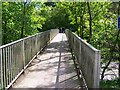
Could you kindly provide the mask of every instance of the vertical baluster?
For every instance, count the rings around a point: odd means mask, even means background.
[[[19,43],[16,43],[16,76],[19,72],[19,63],[18,56],[19,52],[18,54],[19,47]]]
[[[34,38],[35,40],[34,36],[33,38],[32,41],[33,39],[32,45],[32,49],[33,53],[32,54],[32,58],[34,56],[34,52],[33,47],[35,50],[34,45],[35,47],[35,42]]]
[[[15,45],[13,45],[13,51],[12,55],[13,63],[12,61],[13,65],[13,80],[15,77],[15,55],[14,57],[15,53]]]
[[[19,52],[20,64],[20,72],[22,70],[22,66],[23,60],[21,56],[22,52],[21,54],[22,48],[21,49],[22,43],[22,42],[21,40],[19,47]]]
[[[37,56],[37,35],[35,35],[35,50],[36,48],[35,53]]]
[[[3,81],[4,83],[3,78],[3,53],[1,48],[0,50],[0,56],[1,54],[0,58],[1,62],[0,60],[0,66],[1,64],[0,68],[1,78],[0,76],[1,85],[0,89],[4,88],[3,87]]]
[[[21,42],[19,42],[19,56],[20,64],[18,65],[20,65],[19,69],[20,67],[20,71],[18,72],[20,72],[22,68],[21,67],[22,67],[21,62],[22,62],[21,53]]]
[[[27,43],[25,38],[23,41],[23,46],[22,46],[24,50],[24,56],[23,54],[24,58],[23,61],[24,59],[24,67],[26,64],[26,57],[27,59],[26,50],[26,45]],[[23,51],[22,50],[22,52],[23,52]]]
[[[35,47],[35,37],[33,37],[33,46],[32,47],[33,54],[32,57],[35,55],[35,51],[37,50],[33,50],[33,49],[37,49]]]
[[[7,48],[8,50],[7,46],[5,50],[6,54],[6,62],[5,60],[6,64],[5,67],[6,65],[6,72],[5,70],[6,74],[6,87],[8,84],[8,52]]]
[[[44,34],[43,32],[43,37],[41,34],[42,39],[41,37],[41,44],[42,44],[41,48],[43,48],[44,42],[43,40]]]
[[[35,37],[33,37],[33,44],[32,49],[33,53],[32,57],[34,57],[35,53],[36,50],[33,49],[37,49],[35,47],[36,43],[35,42]]]
[[[44,36],[42,35],[43,40],[42,40],[42,48],[44,47],[44,42],[46,41],[44,40]],[[44,40],[44,41],[43,40]]]
[[[22,52],[22,48],[23,50],[22,45],[23,41],[21,41],[20,44],[20,56],[19,56],[21,61],[20,65],[22,67],[20,67],[22,71],[23,67],[23,63]]]
[[[22,70],[22,66],[21,61],[22,63],[21,52],[22,48],[21,47],[22,44],[20,43],[23,41],[19,42],[19,54],[20,66],[20,72]]]
[[[45,37],[41,35],[42,39],[41,37],[41,44],[42,44],[41,48],[45,47],[44,46],[44,44],[43,37]],[[43,35],[44,35],[44,34],[43,33]]]
[[[34,37],[31,38],[32,42],[31,45],[32,43],[32,55],[31,60],[34,54],[33,48],[34,46]]]
[[[31,36],[31,57],[32,59],[32,55],[33,49],[32,51],[33,45],[33,38]],[[29,61],[28,60],[28,62],[29,62]]]
[[[31,60],[32,56],[32,36],[30,39],[30,44],[31,50],[30,48],[31,52],[29,56]],[[28,60],[29,62],[29,59]]]
[[[5,73],[4,69],[5,71],[4,67],[5,69],[4,64],[5,60],[5,56],[4,47],[2,50],[3,54],[2,55],[3,59],[2,57],[3,61],[2,59],[2,65],[3,77],[3,89],[5,86]]]
[[[30,46],[30,53],[28,53],[28,57],[27,62],[28,64],[28,60],[31,59],[31,38],[29,38],[28,42],[30,43],[28,43]],[[28,45],[27,47],[29,47]],[[29,59],[29,57],[30,57],[30,58]]]
[[[20,55],[20,42],[18,42],[17,45],[17,65],[18,63],[17,67],[18,65],[18,70],[17,75],[20,71],[21,69],[20,66],[21,68],[20,64],[21,62]]]
[[[15,44],[15,56],[14,54],[15,58],[15,77],[16,77],[18,69],[17,66],[18,68],[17,61],[17,44]]]
[[[14,67],[13,56],[13,44],[11,47],[11,62],[12,66],[11,71],[11,80],[13,80],[14,74],[13,75],[14,71]]]
[[[8,51],[9,55],[9,60],[8,58],[9,62],[9,84],[11,81],[11,63],[10,59],[11,61],[10,56],[10,47],[12,46],[9,46],[9,53]]]
[[[8,53],[7,58],[7,63],[8,67],[7,65],[8,72],[7,70],[8,76],[8,86],[10,83],[10,60],[9,55],[10,57],[9,52],[9,45],[7,48],[7,55]]]
[[[42,42],[41,44],[41,33],[39,36],[40,48],[41,51]]]
[[[40,48],[40,43],[38,42],[39,40],[39,35],[38,33],[37,40],[37,48],[38,52],[40,49],[39,46]]]
[[[5,48],[3,49],[4,55],[3,65],[4,73],[3,71],[4,75],[4,81],[3,79],[4,83],[4,87],[6,87],[6,56],[5,58],[6,55]]]
[[[18,57],[18,61],[20,61],[19,66],[19,73],[21,70],[21,64],[22,58],[21,60],[20,54],[21,50],[20,52],[21,48],[21,42],[19,42],[19,48]]]
[[[35,40],[34,49],[35,47],[34,55],[38,54],[37,53],[37,38],[35,34],[34,42]]]
[[[21,51],[22,55],[21,54],[23,61],[23,69],[25,66],[25,43],[23,38],[22,45],[21,44],[22,48],[22,53]]]
[[[16,54],[15,52],[16,56],[15,54],[16,58],[16,61],[15,59],[16,63],[16,76],[19,72],[19,63],[18,56],[18,52],[19,48],[17,47],[19,47],[19,43],[16,43]]]
[[[28,40],[28,43],[30,46],[27,45],[26,47],[28,47],[30,51],[29,52],[27,56],[27,62],[28,64],[28,59],[32,58],[31,57],[31,48],[30,37]]]
[[[16,76],[19,72],[20,70],[20,66],[19,53],[19,43],[17,43],[17,50],[16,48],[17,52],[16,51],[17,57],[16,62],[17,68],[17,72]]]
[[[39,34],[38,33],[37,40],[37,49],[39,52],[39,41],[38,43],[39,38]]]
[[[41,50],[41,41],[40,41],[41,35],[39,33],[39,43],[40,43],[39,46],[40,44],[39,50]]]
[[[34,35],[33,42],[33,48],[32,49],[34,53],[33,52],[33,56],[35,56],[36,49],[35,45],[36,45],[35,39],[36,40]],[[35,49],[35,50],[34,51],[34,49]]]
[[[26,46],[26,51],[27,55],[26,64],[28,63],[28,59],[32,58],[28,56],[30,55],[31,57],[30,53],[31,55],[31,50],[30,39],[25,40],[28,42]],[[29,45],[29,46],[28,47],[28,45]],[[27,49],[28,48],[30,49]],[[27,52],[28,52],[28,53],[27,54]]]
[[[42,44],[44,43],[41,43],[42,41],[41,42],[42,38],[41,33],[40,35],[40,40],[39,38],[40,44],[40,51],[42,48]]]
[[[39,34],[36,35],[36,39],[37,47],[36,45],[37,49],[37,53],[39,51],[38,44],[39,46],[38,39],[39,35],[38,37]]]
[[[15,56],[14,54],[15,58],[15,77],[16,77],[18,69],[17,66],[18,68],[17,61],[17,44],[15,44]]]
[[[9,70],[10,68],[9,65],[10,67],[9,63],[10,65],[9,60],[9,45],[7,48],[7,74],[8,80],[7,85],[9,85]]]
[[[17,71],[16,76],[19,72],[19,61],[20,63],[18,56],[19,52],[18,54],[19,50],[19,43],[16,43],[16,47],[17,45],[16,50],[16,65]]]
[[[45,42],[42,41],[43,39],[42,33],[41,35],[40,41],[41,45],[41,50],[43,46],[43,44]]]
[[[34,41],[34,37],[31,37],[31,60],[33,56],[33,49],[34,43],[33,45]]]
[[[15,45],[13,45],[13,80],[15,77]]]
[[[26,39],[26,62],[25,63],[26,65],[28,58],[29,60],[28,56],[30,52],[30,47],[29,49],[30,45],[28,47],[29,41],[29,39]],[[28,49],[27,50],[27,48],[28,48]],[[28,52],[28,53],[27,54],[27,52]]]
[[[25,43],[26,42],[25,48],[26,52],[26,60],[25,65],[26,65],[28,58],[28,56],[30,52],[30,47],[29,49],[30,45],[28,47],[29,42],[29,39],[26,39]],[[28,48],[28,49],[27,50],[27,48]],[[28,53],[27,54],[27,52],[28,52]]]
[[[30,48],[26,47],[28,46],[28,40],[26,38],[25,43],[26,43],[25,48],[25,56],[26,54],[25,59],[25,65],[26,65],[28,57],[28,55],[30,52],[29,53]],[[27,50],[27,48],[28,48],[28,49]],[[27,52],[28,52],[28,53],[27,54]]]
[[[43,42],[43,47],[41,48],[45,47],[45,41],[46,41],[45,37],[45,33],[44,31],[43,37],[44,41]]]
[[[26,63],[25,64],[27,64],[29,58],[31,57],[28,58],[29,54],[30,54],[30,51],[31,51],[29,47],[31,46],[29,45],[30,43],[29,43],[29,39],[26,39],[26,41],[27,43],[26,43],[26,56],[27,56],[26,58]],[[28,46],[29,45],[29,46]],[[28,48],[28,49],[27,48]],[[28,52],[28,53],[27,53]]]
[[[12,64],[13,67],[12,72],[13,70],[12,75],[14,80],[15,76],[15,45],[13,45],[12,48],[12,62],[13,66]]]
[[[28,43],[26,47],[30,49],[26,51],[29,51],[29,53],[27,54],[27,63],[26,64],[28,63],[28,59],[31,59],[31,43],[30,43],[30,38],[27,41],[28,41]],[[29,44],[30,46],[28,46]],[[30,47],[30,48],[29,48]],[[29,51],[30,50],[30,51]]]
[[[38,43],[39,41],[39,50],[41,50],[41,45],[40,38],[41,38],[39,33]]]
[[[9,46],[9,59],[10,71],[9,70],[10,78],[10,83],[12,80],[11,73],[12,67],[11,63],[12,65],[11,60],[11,46]]]
[[[26,62],[25,62],[25,65],[26,65],[28,59],[28,55],[30,53],[30,48],[27,47],[30,47],[30,45],[28,46],[29,43],[29,40],[27,38],[25,42],[26,42],[26,45],[25,45],[26,47],[25,47],[25,50],[26,50]],[[28,49],[27,48],[28,48]],[[28,53],[27,52],[28,52]]]
[[[3,71],[4,75],[3,74],[4,77],[4,81],[3,79],[4,83],[4,87],[6,87],[6,56],[5,47],[3,50],[4,55],[3,53],[4,57],[3,64],[4,73]]]
[[[21,55],[21,42],[19,42],[19,57],[18,57],[20,62],[19,65],[20,65],[19,68],[19,73],[21,70],[21,60],[22,62]]]

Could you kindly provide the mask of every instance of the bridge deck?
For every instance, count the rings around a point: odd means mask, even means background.
[[[39,55],[38,55],[37,59],[33,60],[33,61],[30,66],[26,69],[25,73],[21,75],[19,79],[14,83],[13,88],[80,88],[80,82],[78,78],[77,74],[75,70],[74,63],[72,59],[72,56],[70,52],[66,36],[64,35],[66,34],[58,34],[51,42],[44,51],[44,52]]]

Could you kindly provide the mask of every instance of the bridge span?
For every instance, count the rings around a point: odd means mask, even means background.
[[[11,43],[0,47],[0,81],[0,85],[1,89],[9,89],[11,90],[17,88],[74,88],[78,89],[83,88],[87,89],[88,88],[99,88],[100,70],[100,51],[96,49],[76,35],[70,31],[66,29],[65,33],[58,33],[58,29],[54,29],[52,30],[46,31],[39,34],[34,35]]]
[[[74,64],[71,53],[70,52],[69,46],[65,34],[60,33],[55,36],[55,37],[51,42],[45,49],[43,53],[39,54],[36,59],[33,60],[33,61],[28,67],[25,71],[25,72],[16,82],[13,86],[13,88],[78,88],[80,87],[80,83],[78,79],[78,76],[75,70]]]

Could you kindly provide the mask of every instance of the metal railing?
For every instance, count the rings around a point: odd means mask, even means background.
[[[8,44],[4,45],[0,47],[0,89],[2,89],[9,88],[13,83],[27,67],[35,57],[46,45],[50,43],[50,42],[58,32],[58,29],[53,29],[51,30],[39,33],[35,35],[24,38]]]
[[[72,50],[73,51],[79,65],[80,70],[81,69],[83,77],[84,77],[86,83],[88,88],[99,88],[100,71],[100,51],[91,46],[90,44],[86,42],[82,39],[73,33],[69,30],[66,30],[66,34],[70,45]]]

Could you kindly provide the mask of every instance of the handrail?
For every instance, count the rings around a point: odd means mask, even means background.
[[[0,89],[2,89],[9,88],[13,83],[20,75],[30,63],[34,58],[46,45],[50,43],[50,42],[58,32],[58,29],[51,29],[53,30],[49,30],[44,32],[38,33],[35,35],[34,35],[27,37],[24,38],[10,43],[2,46],[0,46]]]
[[[92,46],[88,43],[86,42],[82,39],[73,33],[69,30],[66,30],[65,32],[67,37],[72,50],[73,51],[79,65],[80,69],[82,72],[84,78],[86,82],[88,88],[99,88],[100,72],[100,50],[98,50]]]

